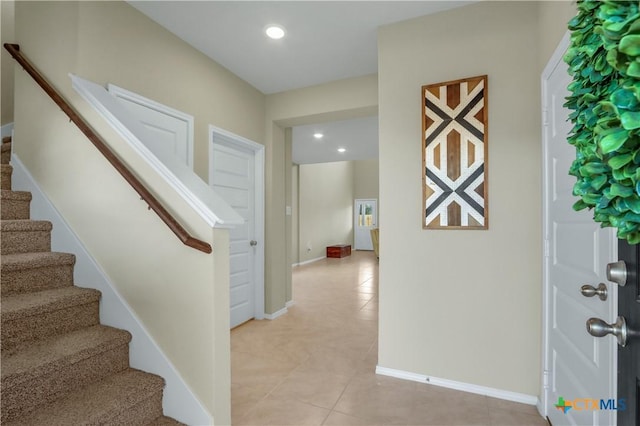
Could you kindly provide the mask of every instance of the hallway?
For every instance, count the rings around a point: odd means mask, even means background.
[[[251,321],[231,331],[232,403],[232,420],[234,425],[539,425],[547,424],[538,414],[535,407],[398,379],[376,375],[378,318],[378,263],[372,252],[354,251],[350,257],[339,259],[326,259],[293,269],[293,298],[295,302],[287,314],[275,320]]]

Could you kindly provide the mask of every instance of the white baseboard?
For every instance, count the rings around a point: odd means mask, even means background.
[[[199,425],[212,424],[211,416],[191,390],[148,332],[135,313],[121,296],[104,270],[96,262],[62,216],[40,188],[33,177],[14,153],[10,161],[13,167],[12,184],[14,189],[32,192],[31,218],[37,220],[47,220],[53,223],[52,238],[52,250],[73,253],[76,257],[74,272],[74,282],[86,287],[97,289],[102,293],[100,304],[100,322],[105,325],[128,330],[132,335],[132,340],[129,346],[130,362],[132,367],[162,376],[166,382],[163,398],[163,406],[165,414],[187,424]]]
[[[315,262],[325,259],[326,259],[326,256],[322,256],[322,257],[315,258],[313,259],[298,263],[294,264],[292,264],[292,267],[296,267],[301,266]]]
[[[287,301],[285,305],[285,308],[289,308],[293,306],[294,306],[295,302],[292,300],[288,301]]]
[[[10,136],[12,136],[13,128],[14,128],[14,124],[13,122],[4,125],[0,127],[0,134],[2,138]]]
[[[287,313],[288,312],[287,307],[285,307],[271,314],[266,314],[265,312],[264,318],[269,320],[273,320]]]
[[[447,388],[496,398],[530,405],[538,405],[538,398],[535,396],[524,394],[493,388],[445,379],[438,378],[410,372],[378,366],[376,368],[376,374],[388,376]]]

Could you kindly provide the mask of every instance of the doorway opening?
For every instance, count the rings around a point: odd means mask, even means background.
[[[356,199],[354,203],[354,250],[374,250],[373,240],[370,232],[378,227],[377,199]]]

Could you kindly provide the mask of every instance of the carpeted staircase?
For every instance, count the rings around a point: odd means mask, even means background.
[[[1,219],[0,223],[1,285],[0,311],[1,319],[1,394],[0,398],[1,424],[6,425],[181,425],[176,420],[163,416],[162,399],[164,380],[160,377],[130,368],[128,345],[132,336],[127,332],[98,324],[100,291],[73,286],[75,255],[51,252],[51,222],[30,220],[31,193],[11,190],[12,168],[9,164],[11,149],[10,139],[4,139],[2,144],[1,173]]]

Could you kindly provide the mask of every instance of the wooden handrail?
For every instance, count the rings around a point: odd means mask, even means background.
[[[75,124],[140,196],[148,205],[185,245],[207,253],[212,253],[211,245],[190,235],[150,192],[113,152],[109,149],[107,145],[88,124],[50,84],[26,58],[20,51],[19,45],[15,44],[5,43],[4,47],[11,55],[51,98]]]

